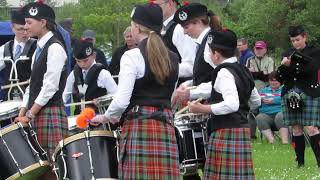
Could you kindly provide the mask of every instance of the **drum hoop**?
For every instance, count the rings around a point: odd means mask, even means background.
[[[190,117],[195,116],[202,116],[207,114],[199,113],[184,113],[186,114],[181,114],[176,117],[175,116],[175,120],[178,120],[184,117],[189,117],[192,116]]]
[[[56,154],[57,154],[62,147],[60,147],[60,144],[64,144],[62,145],[65,146],[71,143],[72,142],[85,138],[85,132],[82,132],[66,138],[60,141],[58,146],[56,148],[53,155],[53,161],[55,161]],[[112,132],[108,131],[101,131],[96,130],[98,131],[90,131],[90,137],[95,137],[104,136],[111,137],[115,138]]]
[[[3,128],[5,129],[0,130],[0,131],[2,135],[2,136],[10,132],[20,128],[18,124],[15,124],[11,125],[7,127]],[[28,127],[28,125],[24,124],[20,124],[24,127]]]
[[[6,111],[0,112],[0,116],[5,115],[9,113],[11,113],[19,110],[20,107],[22,103],[22,101],[12,100],[7,101],[1,102],[1,103],[5,104],[10,105],[10,103],[14,102],[15,103],[19,103],[19,105],[14,107],[11,109]]]
[[[38,164],[40,163],[35,163],[27,167],[22,170],[24,173],[25,174],[26,174],[41,167],[49,166],[48,167],[49,170],[50,164],[48,161],[43,161],[43,165]],[[16,173],[13,175],[7,178],[6,180],[15,180],[20,177],[20,175],[18,171],[17,173]]]

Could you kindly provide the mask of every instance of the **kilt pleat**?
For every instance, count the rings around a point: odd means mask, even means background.
[[[59,141],[67,137],[68,133],[67,117],[63,107],[53,106],[55,107],[46,107],[44,108],[38,113],[36,118],[32,121],[32,125],[35,130],[36,131],[38,140],[40,144],[48,154],[50,160]]]
[[[313,98],[302,93],[301,97],[302,97],[303,102],[304,106],[302,107],[302,111],[297,112],[293,112],[289,110],[288,105],[287,107],[288,94],[285,94],[282,98],[282,109],[284,117],[284,124],[288,126],[293,125],[297,125],[297,124],[305,126],[320,126],[320,97],[316,98]]]
[[[120,142],[119,171],[119,179],[124,180],[131,180],[135,179],[144,180],[180,180],[179,169],[179,164],[177,144],[174,129],[171,124],[152,119],[138,119],[127,120],[123,123]],[[147,109],[142,110],[146,111]]]
[[[230,129],[220,129],[211,133],[209,141],[207,156],[204,172],[204,179],[207,180],[253,180],[255,179],[253,167],[252,156],[252,146],[250,138],[250,128],[232,128]]]

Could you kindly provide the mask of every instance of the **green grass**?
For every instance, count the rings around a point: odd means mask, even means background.
[[[320,168],[317,167],[313,152],[310,146],[307,146],[306,150],[305,159],[305,167],[301,168],[300,169],[296,168],[295,155],[291,145],[283,145],[278,141],[274,144],[268,144],[266,140],[261,141],[260,139],[256,139],[253,144],[253,157],[255,174],[257,180],[291,180],[295,179],[300,180],[320,180]]]
[[[313,152],[310,146],[306,146],[305,159],[305,167],[297,169],[295,159],[295,154],[290,144],[284,145],[279,142],[277,138],[275,144],[268,144],[265,138],[261,141],[259,137],[258,139],[253,141],[253,158],[254,168],[256,180],[320,180],[320,168],[317,167]],[[202,177],[202,172],[200,169],[199,173]]]

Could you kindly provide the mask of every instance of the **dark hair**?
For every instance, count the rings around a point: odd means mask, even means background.
[[[268,76],[268,80],[272,80],[276,79],[276,75],[277,75],[276,71],[271,72]]]
[[[236,56],[237,50],[237,49],[232,50],[228,50],[216,48],[211,48],[212,52],[216,51],[220,53],[223,57],[228,58],[230,58]]]
[[[216,15],[211,11],[208,12],[211,12],[205,15],[200,16],[190,20],[187,24],[191,23],[195,23],[198,19],[199,20],[205,25],[209,25],[211,29],[218,30],[222,30],[222,26],[221,24],[220,17]]]

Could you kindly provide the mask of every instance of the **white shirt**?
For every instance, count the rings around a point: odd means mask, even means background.
[[[53,44],[49,46],[48,50],[47,61],[47,70],[43,78],[43,84],[40,92],[35,100],[35,103],[40,104],[38,105],[43,106],[47,104],[47,103],[59,89],[59,84],[62,70],[66,62],[67,58],[67,57],[66,53],[64,49],[61,45],[57,43],[53,43]],[[43,48],[47,42],[53,35],[52,31],[48,31],[41,39],[38,39],[37,44],[40,48]],[[30,92],[29,86],[28,86],[24,95],[23,100],[21,107],[27,107],[28,102],[29,98],[29,90]],[[31,67],[33,67],[33,65],[35,57],[35,52],[32,57],[32,63]]]
[[[218,115],[228,114],[234,112],[238,111],[240,103],[237,89],[234,77],[230,71],[225,68],[223,68],[218,72],[214,87],[217,92],[222,94],[223,99],[220,103],[212,104],[211,107],[213,114]],[[191,94],[193,99],[200,97],[206,98],[206,99],[210,97],[212,88],[211,81],[207,83],[203,83],[199,85],[196,89],[192,90]],[[261,98],[256,88],[254,88],[251,93],[249,101],[251,108],[255,109],[261,105]],[[237,57],[233,57],[223,61],[222,64],[227,62],[232,63],[237,62]]]
[[[172,39],[172,43],[174,44],[178,51],[181,57],[181,62],[179,65],[179,77],[192,77],[193,73],[193,66],[196,54],[196,51],[197,45],[190,36],[184,33],[184,30],[180,24],[177,24],[173,32]],[[174,19],[174,15],[173,15],[163,22],[164,27],[167,26],[170,21]]]
[[[139,79],[143,77],[145,73],[145,64],[144,59],[141,53],[139,48],[135,48],[125,52],[121,58],[120,65],[119,79],[118,90],[115,95],[105,114],[107,117],[120,118],[122,114],[128,106],[129,105],[133,90],[136,79]]]
[[[110,72],[104,69],[102,69],[99,74],[98,76],[97,83],[98,87],[107,89],[108,94],[112,95],[116,93],[117,89],[117,85],[111,75]],[[63,94],[63,100],[65,104],[69,99],[71,96],[73,90],[75,78],[74,76],[74,72],[72,71],[69,75],[67,79],[66,85]],[[94,64],[96,64],[95,60],[87,71],[88,72]]]
[[[24,49],[26,42],[21,42],[19,43],[16,39],[16,37],[14,40],[12,53],[14,57],[18,43],[21,47],[21,48],[20,52],[22,53]],[[2,60],[4,57],[4,48],[5,44],[1,46],[0,49],[0,71],[5,68],[5,64],[3,60]]]

